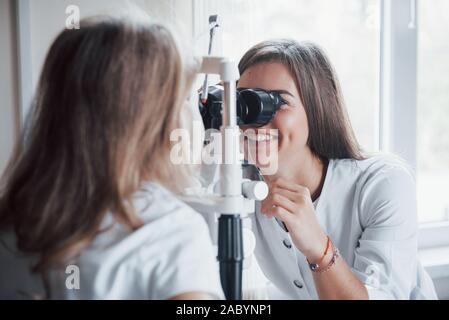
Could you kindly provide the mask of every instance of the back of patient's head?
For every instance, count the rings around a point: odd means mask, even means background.
[[[186,174],[182,167],[173,167],[169,160],[171,130],[180,127],[181,113],[195,70],[191,60],[183,55],[172,33],[164,26],[128,18],[99,17],[82,20],[80,30],[65,30],[60,33],[49,50],[23,138],[17,149],[3,178],[0,192],[0,228],[15,230],[18,246],[22,252],[39,255],[36,271],[44,271],[62,263],[65,258],[77,252],[94,238],[105,213],[113,212],[118,220],[132,228],[139,228],[140,222],[128,201],[144,180],[153,180],[175,191],[172,181]]]

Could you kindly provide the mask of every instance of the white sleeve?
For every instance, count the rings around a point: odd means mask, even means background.
[[[192,213],[190,208],[186,208],[183,213],[177,216],[170,230],[160,242],[160,255],[149,279],[150,283],[150,295],[151,299],[168,299],[183,293],[194,292],[201,292],[210,294],[213,299],[225,299],[220,282],[219,269],[215,251],[210,238],[209,230],[203,218],[196,212]]]
[[[408,299],[415,283],[417,263],[417,227],[416,204],[416,194],[414,178],[406,169],[398,166],[386,168],[377,173],[366,182],[360,195],[359,209],[363,231],[356,250],[353,271],[366,286],[370,299]]]

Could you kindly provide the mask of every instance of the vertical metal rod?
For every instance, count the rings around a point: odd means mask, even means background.
[[[242,221],[239,214],[233,215],[223,214],[219,217],[218,236],[218,257],[220,269],[220,277],[223,290],[227,300],[242,300],[242,281],[243,257]]]
[[[242,207],[236,207],[238,208],[234,214],[229,213],[223,214],[219,217],[218,244],[218,258],[220,266],[220,277],[225,295],[228,300],[241,300],[242,296],[242,278],[243,256],[242,224],[239,210]],[[236,85],[235,81],[224,81],[223,121],[222,125],[223,145],[223,162],[221,166],[221,195],[229,200],[229,202],[233,202],[236,197],[241,197],[242,191],[242,170],[240,160],[238,156],[239,150],[239,128],[237,124],[236,97]]]
[[[210,35],[208,51],[208,55],[210,56],[212,54],[214,46],[214,39],[216,30],[219,26],[218,21],[218,17],[217,15],[213,15],[209,17]],[[205,77],[203,85],[203,89],[201,93],[201,101],[204,105],[207,101],[208,95],[208,74],[206,74]]]
[[[236,100],[236,83],[232,82],[224,82],[224,97],[223,120],[223,126],[228,128],[237,126]]]

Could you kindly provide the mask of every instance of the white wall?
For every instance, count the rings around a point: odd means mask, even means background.
[[[16,135],[16,125],[19,118],[16,113],[18,109],[18,94],[16,65],[17,57],[17,52],[15,44],[15,25],[13,0],[0,0],[0,174],[2,173],[12,150]]]
[[[437,293],[439,299],[445,300],[449,300],[449,277],[445,277],[441,278],[433,279]]]
[[[36,84],[48,49],[52,41],[65,26],[67,16],[65,12],[68,5],[77,5],[80,9],[81,18],[92,15],[114,12],[121,12],[132,6],[136,6],[143,9],[157,20],[172,23],[180,22],[179,29],[190,29],[191,17],[190,0],[95,0],[41,0],[37,1],[30,1],[31,39],[32,80],[33,88]],[[175,20],[181,13],[183,19]]]
[[[25,100],[32,96],[36,87],[44,60],[50,45],[59,32],[64,28],[67,16],[66,9],[68,5],[76,5],[80,8],[81,18],[96,14],[116,12],[122,12],[131,6],[136,6],[142,8],[157,20],[173,24],[186,35],[191,35],[192,19],[191,0],[78,0],[42,0],[36,1],[26,0],[0,0],[0,174],[2,173],[11,152],[22,116],[27,112],[29,105],[20,106],[20,96],[19,87],[24,88],[28,91],[23,94]],[[25,38],[26,53],[24,57],[29,60],[22,64],[22,83],[31,85],[19,86],[20,76],[18,65],[17,35],[16,28],[15,5],[16,1],[21,1],[24,7],[28,7],[29,23],[25,23],[25,33],[29,34],[29,41]]]

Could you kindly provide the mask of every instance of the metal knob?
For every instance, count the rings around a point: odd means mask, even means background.
[[[244,196],[249,199],[254,200],[262,201],[263,200],[268,196],[269,190],[268,186],[265,182],[261,181],[257,181],[245,180],[244,181],[242,185],[242,191]]]

